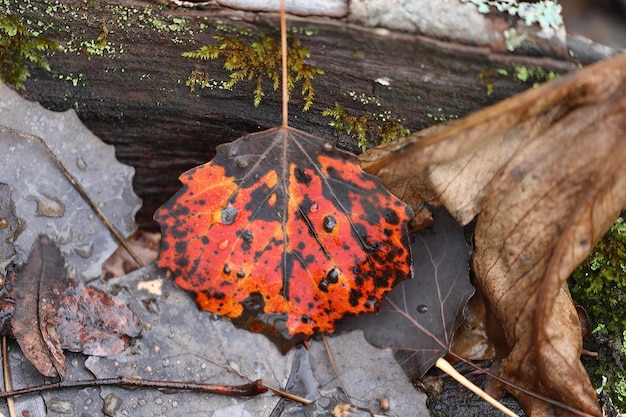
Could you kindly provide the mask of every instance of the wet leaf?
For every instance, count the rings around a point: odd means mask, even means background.
[[[501,377],[522,387],[535,391],[593,415],[601,415],[595,394],[579,358],[582,346],[579,322],[565,282],[567,278],[612,223],[626,204],[626,96],[626,56],[621,55],[507,100],[447,126],[427,131],[364,157],[367,170],[381,175],[384,184],[400,190],[410,190],[422,199],[441,203],[464,225],[478,214],[475,235],[476,251],[473,262],[476,280],[503,332],[499,355],[505,359],[495,369]],[[548,404],[511,388],[529,414],[544,416],[554,412]]]
[[[13,244],[15,232],[18,228],[18,220],[12,212],[11,187],[5,183],[0,183],[0,333],[5,334],[10,333],[10,322],[15,310],[14,300],[8,296],[7,283],[14,279],[15,273],[15,269],[16,251]]]
[[[41,236],[33,245],[27,262],[21,270],[13,284],[16,309],[12,321],[13,333],[26,357],[39,371],[42,375],[51,377],[65,374],[66,370],[65,358],[54,325],[54,316],[59,297],[63,293],[69,282],[64,260],[58,248],[46,236]]]
[[[464,307],[474,291],[469,279],[469,266],[471,249],[465,241],[463,228],[443,209],[433,208],[434,226],[413,235],[412,249],[415,278],[401,283],[392,290],[383,301],[381,311],[376,315],[365,315],[349,319],[339,325],[341,330],[362,329],[368,341],[376,346],[393,348],[396,357],[409,377],[413,379],[422,377],[435,363],[441,357],[447,353]]]
[[[97,377],[139,376],[146,379],[187,380],[233,384],[248,382],[221,366],[229,366],[254,380],[260,378],[266,384],[290,391],[295,387],[286,381],[301,378],[306,386],[303,391],[294,391],[313,400],[323,395],[337,393],[337,382],[322,342],[312,339],[308,350],[298,346],[283,356],[268,339],[235,327],[232,323],[198,310],[187,293],[176,287],[166,271],[151,264],[126,276],[95,284],[105,292],[119,290],[118,296],[136,312],[144,323],[150,323],[132,346],[119,355],[112,357],[88,357],[86,366]],[[344,382],[357,406],[372,409],[380,414],[379,398],[388,397],[391,404],[388,417],[426,416],[425,395],[417,392],[393,357],[390,350],[376,348],[367,344],[360,330],[330,338],[329,342]],[[200,409],[202,415],[230,416],[279,417],[281,408],[275,413],[280,396],[267,395],[251,398],[237,398],[183,391],[170,393],[150,389],[129,390],[117,387],[103,387],[90,391],[93,403],[102,403],[102,399],[111,394],[122,400],[117,415],[149,416],[162,413],[174,416],[196,415]],[[65,400],[73,400],[85,390],[56,392],[55,397]],[[300,407],[296,402],[287,401],[289,408]],[[76,407],[82,407],[82,402],[75,402]],[[162,285],[145,285],[157,282]]]
[[[24,354],[43,376],[63,376],[67,370],[63,349],[67,349],[92,355],[115,355],[126,348],[131,337],[137,336],[141,329],[138,319],[125,305],[110,295],[84,285],[68,278],[64,259],[59,249],[48,237],[41,235],[34,244],[27,262],[20,271],[17,277],[11,284],[13,296],[15,300],[15,313],[12,319],[12,330]]]
[[[121,301],[107,293],[85,285],[81,282],[72,281],[68,285],[62,298],[54,319],[55,328],[63,348],[75,352],[81,352],[87,355],[104,356],[116,355],[128,347],[131,338],[138,336],[141,331],[141,325],[136,315]]]
[[[14,257],[16,253],[13,243],[15,233],[18,227],[18,221],[11,209],[12,205],[11,194],[12,188],[8,185],[0,182],[0,268],[4,268]]]
[[[246,136],[218,148],[215,160],[182,174],[183,188],[155,214],[163,235],[159,264],[172,270],[180,287],[196,293],[198,303],[202,309],[230,317],[240,326],[269,335],[282,349],[316,332],[331,332],[335,322],[345,316],[376,311],[384,295],[397,283],[411,276],[410,255],[407,226],[412,214],[411,209],[381,187],[378,179],[360,171],[353,158],[322,139],[290,128],[275,128]]]
[[[20,227],[14,239],[18,255],[17,263],[21,264],[26,261],[32,244],[42,232],[47,234],[58,244],[69,265],[69,274],[92,279],[100,275],[102,262],[108,258],[118,246],[108,229],[101,223],[39,142],[0,131],[0,181],[9,184],[13,189],[16,216],[20,219]],[[41,137],[88,192],[94,202],[124,236],[130,235],[136,228],[134,216],[140,205],[140,201],[132,190],[133,168],[121,164],[116,160],[113,146],[104,144],[82,124],[73,110],[59,113],[46,110],[37,103],[29,102],[4,85],[0,83],[0,125]]]

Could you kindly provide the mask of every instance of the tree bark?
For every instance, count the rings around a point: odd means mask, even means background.
[[[33,68],[22,95],[51,109],[61,111],[74,108],[83,122],[104,141],[115,145],[119,160],[136,167],[135,190],[145,202],[137,221],[143,226],[149,225],[153,211],[179,188],[178,175],[187,169],[211,159],[216,146],[248,133],[279,125],[281,116],[279,91],[273,91],[269,82],[264,85],[265,97],[256,109],[253,104],[254,82],[241,82],[231,90],[208,88],[191,91],[185,83],[193,70],[207,71],[214,80],[228,80],[229,74],[223,67],[223,60],[202,61],[181,57],[182,53],[216,41],[213,36],[235,36],[246,42],[257,40],[260,33],[276,35],[278,26],[276,13],[255,13],[210,6],[204,9],[166,6],[145,1],[119,0],[108,3],[96,1],[80,2],[62,1],[53,6],[46,0],[32,0],[9,7],[9,12],[20,14],[26,26],[45,28],[44,34],[66,46],[66,51],[49,56],[50,72]],[[290,123],[293,127],[334,140],[340,148],[360,152],[353,137],[329,127],[330,118],[321,116],[322,111],[338,103],[353,115],[380,114],[400,119],[412,132],[452,118],[458,118],[524,90],[543,80],[536,70],[560,74],[576,69],[576,62],[553,51],[539,51],[539,56],[492,51],[497,48],[442,41],[418,34],[394,32],[356,25],[345,18],[291,17],[289,24],[294,34],[310,51],[309,63],[325,71],[313,80],[315,95],[311,110],[302,112],[302,100],[296,87],[290,107]],[[592,50],[590,61],[601,57]]]

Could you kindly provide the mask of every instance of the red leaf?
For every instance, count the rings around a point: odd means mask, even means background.
[[[87,355],[100,356],[116,355],[128,347],[131,338],[138,336],[141,331],[141,323],[133,311],[116,297],[92,287],[86,286],[81,282],[71,281],[67,287],[63,295],[58,302],[59,306],[54,319],[55,328],[62,347],[71,351],[83,353]]]
[[[241,326],[292,342],[303,339],[316,332],[333,332],[335,322],[345,316],[376,311],[382,298],[397,283],[411,276],[411,256],[406,227],[413,213],[409,207],[382,188],[378,179],[361,171],[352,155],[342,152],[323,139],[289,128],[276,128],[246,136],[217,148],[217,155],[211,162],[188,171],[181,176],[183,188],[154,214],[164,234],[158,265],[172,269],[179,287],[196,292],[197,301],[202,309],[233,318]]]

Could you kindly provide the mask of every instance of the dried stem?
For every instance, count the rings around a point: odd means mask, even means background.
[[[281,43],[281,53],[282,61],[281,59],[282,68],[281,72],[282,90],[282,127],[284,128],[288,127],[288,69],[287,60],[288,56],[287,39],[286,14],[285,9],[285,0],[280,0],[280,21]]]
[[[201,383],[185,381],[173,381],[147,380],[121,377],[123,378],[115,378],[75,381],[64,381],[46,384],[3,392],[0,393],[0,398],[5,398],[16,395],[21,395],[43,391],[70,388],[81,388],[97,386],[109,385],[125,387],[143,387],[176,390],[183,390],[218,394],[239,397],[252,397],[269,391],[260,380],[245,384],[239,385],[232,385]]]
[[[12,380],[9,363],[7,344],[7,337],[2,335],[2,361],[3,375],[5,391],[9,392],[13,390],[12,385]],[[17,410],[15,404],[14,397],[11,395],[7,397],[7,405],[10,417],[18,417]]]
[[[351,402],[351,399],[344,385],[337,367],[325,334],[323,332],[321,335],[324,346],[332,368],[337,380],[339,387],[346,397],[349,402]]]

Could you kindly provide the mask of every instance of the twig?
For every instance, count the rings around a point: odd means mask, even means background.
[[[122,247],[126,250],[136,263],[141,267],[146,266],[126,241],[124,237],[110,221],[106,217],[100,209],[91,199],[84,188],[71,173],[60,159],[56,155],[43,138],[21,131],[15,130],[0,124],[0,131],[31,140],[36,140],[41,144],[51,157],[59,169],[69,181],[83,199],[95,213]]]
[[[114,378],[74,381],[64,381],[39,385],[0,393],[0,399],[16,395],[20,395],[49,390],[53,390],[71,388],[80,388],[109,385],[125,387],[143,387],[173,390],[183,390],[218,394],[239,397],[251,397],[259,395],[268,391],[268,390],[260,380],[245,384],[239,385],[233,385],[201,383],[186,381],[173,381],[147,380],[132,378],[120,377],[122,378]]]
[[[332,368],[337,380],[339,387],[344,394],[348,401],[351,402],[351,399],[344,385],[339,373],[327,340],[326,336],[323,332],[321,335],[324,346]]]
[[[9,365],[7,344],[7,340],[6,336],[2,336],[2,359],[3,375],[5,391],[9,392],[13,390],[12,385],[12,379]],[[15,404],[14,397],[11,395],[7,397],[7,405],[10,417],[18,417],[17,410]]]

